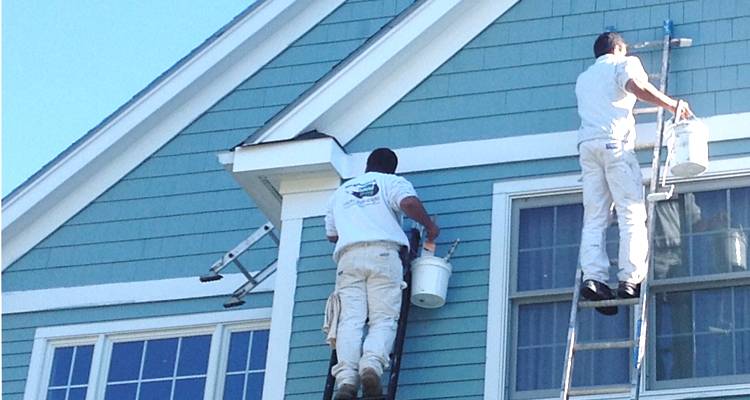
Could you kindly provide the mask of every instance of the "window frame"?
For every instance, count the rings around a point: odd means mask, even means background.
[[[240,310],[127,320],[37,328],[34,341],[23,400],[45,400],[46,396],[55,348],[82,345],[94,345],[87,389],[86,400],[104,399],[113,343],[210,334],[211,338],[204,396],[204,400],[214,399],[217,393],[223,393],[223,388],[230,333],[245,330],[271,330],[271,308],[266,308]]]
[[[517,316],[512,304],[514,291],[511,286],[515,279],[513,254],[517,251],[514,236],[518,226],[514,216],[514,201],[537,198],[558,199],[581,194],[580,174],[562,174],[554,176],[546,176],[496,182],[493,186],[488,318],[484,399],[511,399],[512,371],[515,367],[513,333],[517,326]],[[668,179],[668,182],[678,185],[678,189],[684,191],[724,189],[741,186],[750,186],[750,170],[743,166],[750,160],[747,156],[741,156],[713,161],[709,174],[689,179]],[[703,386],[695,385],[688,388],[646,388],[642,393],[642,398],[677,399],[687,393],[699,393],[706,398],[724,396],[750,394],[750,387],[745,383],[726,382],[715,386]],[[643,177],[650,176],[650,168],[642,168]],[[652,384],[647,379],[644,372],[642,384]],[[611,395],[606,398],[624,398],[623,396]],[[556,399],[559,395],[547,398]]]

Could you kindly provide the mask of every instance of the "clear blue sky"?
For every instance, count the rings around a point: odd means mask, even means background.
[[[6,195],[106,117],[253,2],[249,0],[2,0],[2,196]]]

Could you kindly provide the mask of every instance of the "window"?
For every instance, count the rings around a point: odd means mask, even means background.
[[[651,341],[650,386],[656,388],[671,388],[689,385],[710,385],[750,382],[750,278],[747,261],[747,246],[750,233],[750,187],[697,190],[682,194],[678,198],[659,204],[656,210],[656,230],[654,249],[654,278],[651,290],[655,297],[654,317],[655,340]]]
[[[649,349],[646,368],[647,390],[750,383],[750,275],[747,268],[747,239],[750,234],[750,187],[727,188],[728,182],[714,182],[712,187],[705,183],[679,186],[679,197],[668,202],[659,203],[655,215],[655,235],[649,333]],[[507,385],[512,399],[559,397],[573,285],[577,261],[583,212],[579,194],[541,197],[513,199],[512,206],[511,269],[509,294],[511,307],[510,369]],[[576,353],[573,386],[603,386],[629,383],[630,349],[616,349]],[[631,337],[631,307],[621,307],[615,317],[606,317],[590,309],[579,309],[579,342],[623,340]],[[615,220],[608,230],[606,244],[610,258],[617,258],[618,233]],[[609,274],[616,280],[616,265]]]
[[[93,351],[93,345],[85,345],[81,346],[74,346],[58,347],[54,351],[46,398],[49,400],[83,400],[86,396],[88,379],[90,370]]]
[[[259,310],[247,310],[142,320],[109,322],[67,327],[39,328],[35,342],[27,387],[31,399],[62,400],[83,400],[89,398],[108,400],[198,400],[218,398],[230,400],[248,400],[261,399],[265,374],[266,356],[269,339],[269,309]]]

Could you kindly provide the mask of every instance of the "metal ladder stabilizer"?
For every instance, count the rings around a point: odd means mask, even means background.
[[[629,393],[630,400],[638,400],[640,396],[643,364],[646,347],[648,314],[649,282],[652,275],[651,261],[652,253],[648,254],[648,275],[641,283],[639,298],[596,301],[580,301],[580,290],[583,274],[580,266],[576,273],[568,331],[567,344],[565,355],[560,400],[567,400],[572,396],[590,396],[606,394]],[[577,351],[594,351],[623,348],[632,348],[632,360],[629,384],[574,388],[572,386],[574,358]],[[577,316],[579,308],[621,306],[634,306],[633,334],[632,339],[616,341],[583,343],[577,343]],[[650,107],[633,110],[635,115],[656,113],[656,138],[653,149],[651,176],[647,198],[647,233],[650,249],[653,245],[652,234],[654,227],[654,211],[656,202],[670,199],[674,193],[674,185],[666,185],[666,171],[662,175],[661,164],[661,149],[663,145],[664,127],[664,109],[660,107]],[[663,26],[664,35],[662,40],[634,44],[631,48],[637,50],[654,50],[661,49],[662,53],[659,80],[659,90],[666,94],[670,52],[672,47],[687,47],[693,44],[690,38],[672,38],[673,26],[671,20],[665,20]],[[675,114],[680,115],[680,102]]]
[[[226,308],[230,308],[242,305],[246,302],[242,299],[276,271],[277,263],[275,260],[268,264],[262,269],[253,275],[245,268],[239,260],[238,257],[248,250],[265,236],[269,235],[274,242],[278,245],[279,239],[273,231],[274,227],[269,221],[256,230],[251,235],[225,254],[210,267],[208,274],[199,277],[200,281],[205,283],[219,280],[224,277],[219,273],[230,264],[234,264],[247,279],[247,282],[242,285],[232,293],[229,300],[222,305]]]

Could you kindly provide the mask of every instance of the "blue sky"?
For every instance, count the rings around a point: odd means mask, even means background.
[[[2,0],[2,196],[6,195],[148,84],[252,3],[252,0]]]

